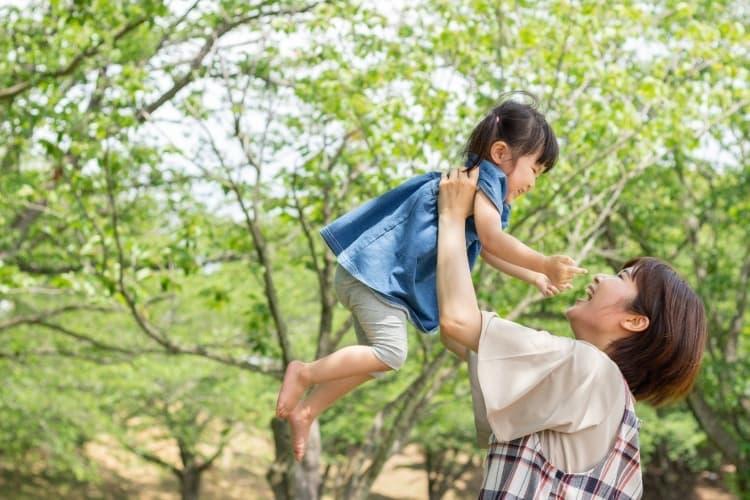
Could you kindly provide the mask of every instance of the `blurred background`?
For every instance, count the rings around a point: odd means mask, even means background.
[[[659,410],[639,404],[646,498],[750,499],[750,331],[748,301],[750,266],[750,7],[746,1],[512,1],[498,0],[324,1],[320,0],[78,1],[0,1],[0,477],[1,498],[347,498],[474,499],[481,479],[482,450],[476,447],[466,369],[433,338],[410,332],[410,357],[403,371],[367,385],[331,408],[314,428],[306,461],[293,464],[286,425],[272,419],[281,374],[289,359],[309,360],[356,341],[347,311],[337,304],[332,285],[335,262],[317,231],[346,211],[417,173],[459,165],[467,134],[504,92],[519,88],[533,92],[560,140],[561,160],[514,208],[509,232],[542,251],[571,254],[592,272],[611,272],[634,255],[652,255],[670,261],[700,293],[708,310],[710,338],[699,382],[686,401]],[[584,291],[585,278],[572,291],[545,301],[530,287],[479,264],[474,275],[483,307],[536,328],[571,336],[562,312]]]

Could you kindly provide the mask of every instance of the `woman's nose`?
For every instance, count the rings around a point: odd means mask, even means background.
[[[599,284],[599,282],[607,277],[607,275],[600,273],[595,275],[594,274],[593,281],[597,284]]]

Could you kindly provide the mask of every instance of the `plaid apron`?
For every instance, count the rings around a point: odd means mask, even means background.
[[[484,480],[479,496],[479,500],[500,499],[580,499],[584,500],[605,499],[640,499],[643,491],[640,462],[639,441],[639,421],[635,414],[632,396],[626,386],[626,407],[614,446],[598,465],[584,473],[565,473],[549,463],[543,454],[540,440],[537,432],[508,442],[498,442],[492,434],[484,471]]]

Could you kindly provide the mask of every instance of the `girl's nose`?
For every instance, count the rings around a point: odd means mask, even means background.
[[[594,274],[593,281],[597,284],[599,284],[599,282],[607,277],[607,275],[600,273],[595,275]]]

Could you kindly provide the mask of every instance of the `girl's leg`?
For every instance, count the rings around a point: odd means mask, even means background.
[[[295,361],[290,362],[287,368],[279,395],[277,407],[277,416],[285,419],[295,407],[303,394],[310,386],[338,380],[364,376],[364,380],[369,378],[368,373],[386,371],[391,368],[378,358],[371,346],[356,345],[345,347],[320,359],[310,363]]]
[[[406,313],[401,309],[385,302],[370,289],[352,277],[343,268],[338,268],[335,281],[336,292],[340,300],[354,315],[354,325],[360,346],[348,346],[311,363],[295,361],[288,365],[277,403],[277,417],[286,418],[296,406],[305,390],[312,385],[353,377],[377,374],[392,369],[399,369],[405,360],[407,352],[406,331]]]
[[[304,455],[311,425],[314,420],[326,409],[339,399],[358,386],[371,379],[371,375],[357,375],[346,378],[324,383],[316,387],[308,397],[298,403],[288,418],[292,433],[293,449],[296,461],[301,461]]]

